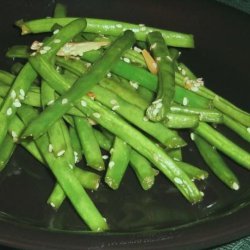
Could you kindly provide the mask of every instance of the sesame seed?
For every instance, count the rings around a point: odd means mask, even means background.
[[[85,64],[88,69],[91,65],[92,64],[87,62],[86,64]]]
[[[12,113],[12,108],[8,108],[6,112],[7,116],[10,116]]]
[[[16,94],[15,90],[12,90],[10,95],[12,99],[15,99],[16,98]]]
[[[177,67],[180,72],[181,70],[183,69],[179,66]]]
[[[194,133],[190,133],[190,137],[193,142],[195,139],[195,134]]]
[[[248,127],[247,130],[248,133],[250,133],[250,127]]]
[[[17,134],[15,131],[12,131],[11,134],[13,138],[13,141],[16,142],[18,141]]]
[[[142,51],[141,49],[135,46],[134,46],[133,50],[139,53],[143,52]]]
[[[130,84],[133,88],[138,89],[139,88],[139,84],[138,83],[133,81],[129,81]]]
[[[44,45],[43,50],[47,51],[51,50],[51,47],[49,46],[45,46]]]
[[[233,188],[231,189],[238,190],[239,190],[240,187],[238,183],[234,182],[231,187]]]
[[[111,148],[110,150],[110,154],[112,154],[114,152],[114,148]]]
[[[176,177],[175,176],[174,181],[175,183],[179,184],[183,184],[182,180],[180,178]]]
[[[54,34],[56,34],[61,30],[57,29],[52,33]]]
[[[87,105],[86,101],[82,100],[81,102],[81,106],[86,107]]]
[[[108,165],[109,168],[113,168],[115,166],[115,162],[114,161],[110,161]]]
[[[20,103],[19,99],[15,99],[13,103],[13,106],[18,108],[21,107],[21,101]]]
[[[57,153],[57,157],[61,157],[60,156],[64,155],[65,151],[66,150],[62,150]]]
[[[203,197],[204,196],[204,192],[200,191],[200,195]]]
[[[156,60],[157,61],[161,61],[161,57],[157,57]]]
[[[47,51],[42,49],[41,51],[40,49],[40,54],[46,54],[47,52]]]
[[[148,122],[149,120],[145,115],[143,118],[143,121]]]
[[[60,43],[62,41],[59,39],[55,39],[53,42],[56,44]]]
[[[93,113],[93,116],[98,119],[102,116],[98,113]]]
[[[22,89],[19,90],[20,96],[24,96],[23,97],[25,96],[25,91]]]
[[[153,102],[152,103],[152,104],[156,104],[162,102],[162,101],[161,97],[160,99],[158,99]]]
[[[109,156],[107,155],[103,155],[102,158],[103,159],[105,160],[109,158]]]
[[[196,86],[192,86],[191,89],[193,92],[197,92],[199,89],[200,88]]]
[[[69,164],[69,168],[72,169],[75,167],[71,164]]]
[[[186,75],[186,71],[183,69],[182,68],[181,73],[184,77]]]
[[[51,153],[53,150],[53,145],[51,144],[49,144],[48,151]]]
[[[108,74],[107,74],[108,79],[109,78],[113,75],[109,72]]]
[[[171,57],[170,56],[166,56],[167,59],[172,62],[173,61]]]
[[[120,106],[118,105],[116,105],[112,107],[113,112],[114,111],[120,108]]]
[[[130,59],[125,57],[123,59],[124,62],[129,63],[130,63]]]
[[[116,105],[117,103],[118,102],[114,99],[113,99],[109,102],[113,105]]]
[[[183,100],[182,104],[185,106],[187,106],[189,101],[187,97],[184,97]]]
[[[56,207],[54,203],[52,202],[50,202],[51,207],[55,208]]]
[[[36,56],[37,53],[35,52],[34,52],[29,55],[33,57]]]
[[[155,49],[157,45],[155,42],[154,45],[153,43],[150,47],[150,50]]]
[[[78,155],[78,154],[75,150],[74,153],[74,158],[76,164],[79,160]]]
[[[63,98],[65,99],[62,99],[62,103],[63,105],[68,103],[68,99],[67,98]]]
[[[54,100],[50,100],[47,104],[48,106],[53,104],[54,102]]]
[[[117,29],[118,28],[122,28],[122,25],[120,24],[116,24]]]

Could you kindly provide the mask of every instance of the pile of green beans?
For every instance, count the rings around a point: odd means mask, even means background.
[[[101,179],[113,190],[118,189],[128,168],[133,170],[143,190],[147,190],[153,187],[158,174],[163,174],[181,193],[192,204],[201,202],[205,194],[197,187],[196,182],[208,178],[210,171],[232,190],[239,190],[240,181],[223,159],[221,152],[246,169],[250,169],[250,154],[210,125],[227,126],[250,143],[250,114],[240,109],[204,86],[202,79],[198,78],[183,64],[179,60],[179,52],[174,47],[190,48],[194,47],[192,35],[110,20],[87,18],[66,18],[67,10],[63,4],[57,4],[52,18],[16,22],[22,31],[22,35],[41,33],[52,33],[42,41],[36,41],[37,49],[30,45],[18,45],[10,47],[5,56],[16,59],[10,73],[0,69],[0,172],[6,167],[18,144],[22,146],[54,174],[56,182],[47,203],[57,211],[65,199],[69,199],[79,216],[92,231],[105,231],[112,227],[96,206],[85,189],[98,190]],[[182,148],[188,145],[182,137],[180,130],[189,134],[208,167],[209,171],[186,163],[182,155]],[[70,50],[70,46],[87,43],[97,43],[104,40],[108,42],[106,46],[62,58],[58,53],[61,49]],[[146,48],[151,55],[157,68],[157,74],[150,73],[140,51]],[[85,168],[79,165],[81,161],[85,161]]]

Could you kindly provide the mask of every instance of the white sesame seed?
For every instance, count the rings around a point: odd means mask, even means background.
[[[189,101],[187,97],[184,97],[183,100],[182,104],[185,106],[187,106]]]
[[[139,84],[138,83],[133,81],[129,81],[130,84],[133,88],[138,89],[139,88]]]
[[[51,144],[49,144],[48,150],[51,154],[53,150],[53,145]]]
[[[191,89],[193,92],[197,92],[199,89],[200,88],[196,86],[192,86]]]
[[[150,50],[155,49],[157,45],[155,42],[154,45],[153,43],[150,47]]]
[[[86,101],[82,100],[81,102],[81,106],[86,107],[87,105]]]
[[[110,154],[112,154],[114,152],[114,148],[111,148],[110,150]]]
[[[24,96],[23,97],[25,96],[25,91],[22,89],[19,90],[20,96]]]
[[[50,202],[51,207],[55,208],[56,207],[54,203],[52,202]]]
[[[60,43],[62,41],[59,39],[55,39],[53,42],[56,44]]]
[[[112,107],[113,112],[114,111],[120,108],[120,106],[118,105],[116,105]]]
[[[203,197],[204,196],[204,192],[200,191],[200,195]]]
[[[248,127],[247,130],[248,133],[250,133],[250,127]]]
[[[109,168],[113,168],[115,166],[115,162],[114,161],[110,161],[108,165]]]
[[[47,104],[49,106],[53,104],[54,102],[54,100],[50,100]]]
[[[57,29],[52,33],[54,34],[56,34],[61,30]]]
[[[118,28],[122,28],[122,25],[120,24],[116,24],[117,29]]]
[[[109,72],[108,74],[107,74],[108,79],[109,78],[113,75]]]
[[[162,102],[162,101],[161,97],[160,99],[158,99],[153,102],[152,103],[152,104],[156,104]]]
[[[93,116],[98,119],[102,116],[98,113],[93,113]]]
[[[11,134],[13,138],[13,141],[16,142],[17,142],[18,138],[17,137],[17,133],[14,131],[12,131]]]
[[[57,153],[57,157],[61,157],[60,156],[64,155],[65,151],[66,150],[62,150]]]
[[[133,50],[139,53],[143,52],[142,51],[141,49],[135,46],[134,46]]]
[[[16,98],[16,94],[15,90],[12,90],[10,95],[12,99],[15,99]]]
[[[10,116],[12,113],[12,108],[8,108],[6,112],[7,116]]]
[[[74,153],[74,158],[76,164],[79,160],[78,155],[78,154],[75,150]]]
[[[112,105],[116,105],[117,103],[118,102],[114,99],[110,100],[110,102]]]
[[[194,133],[190,133],[190,137],[193,142],[195,139],[195,134]]]
[[[234,182],[231,187],[233,188],[231,189],[238,190],[239,190],[240,187],[238,183]]]
[[[172,62],[173,61],[171,57],[170,56],[166,56],[167,59]]]
[[[125,57],[123,59],[124,62],[129,63],[130,63],[130,59]]]
[[[47,52],[47,51],[42,49],[41,51],[40,49],[40,54],[46,54]]]
[[[21,103],[19,99],[15,99],[13,103],[13,106],[18,108],[21,107]]]
[[[157,61],[161,61],[161,57],[157,57],[156,60]]]
[[[176,177],[175,176],[174,181],[175,183],[179,184],[183,184],[183,182],[180,178]]]
[[[29,55],[33,57],[36,56],[37,53],[35,52],[34,52]]]
[[[102,158],[103,159],[105,160],[109,158],[109,156],[107,155],[103,155]]]
[[[69,164],[69,168],[72,169],[75,167],[71,164]]]
[[[62,103],[63,105],[68,103],[68,99],[67,98],[63,98],[65,99],[62,99]]]
[[[85,64],[88,69],[91,65],[91,63],[87,63],[89,62],[85,63]]]
[[[43,50],[47,51],[51,50],[51,47],[49,46],[45,46],[44,45]]]
[[[186,71],[183,69],[182,68],[181,73],[184,77],[186,75]]]
[[[177,67],[180,72],[181,70],[183,69],[179,66]]]
[[[148,122],[149,120],[145,115],[143,118],[143,121]]]

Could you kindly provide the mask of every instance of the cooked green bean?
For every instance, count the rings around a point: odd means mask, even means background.
[[[130,148],[127,144],[127,143],[117,137],[115,137],[114,144],[112,148],[110,161],[109,161],[107,170],[105,176],[105,181],[111,188],[115,190],[119,188],[120,184],[128,166],[130,155]]]
[[[29,124],[24,133],[22,137],[32,136],[36,138],[45,132],[52,124],[66,113],[70,108],[72,104],[78,100],[84,95],[97,83],[107,74],[109,70],[112,66],[119,58],[124,51],[133,45],[135,39],[133,33],[130,31],[126,31],[123,36],[117,39],[104,54],[102,58],[95,63],[83,76],[76,81],[73,87],[61,96],[55,101],[53,105],[49,106],[39,117]],[[29,62],[41,73],[45,73],[48,74],[47,70],[45,71],[46,66],[49,62],[42,64],[37,60],[33,59]],[[44,65],[44,68],[41,68],[41,65]]]
[[[171,46],[180,47],[186,47],[190,48],[194,46],[193,36],[189,34],[185,34],[161,29],[157,29],[150,27],[142,26],[123,22],[119,22],[111,20],[97,19],[91,18],[87,18],[87,26],[84,32],[94,33],[98,33],[106,35],[117,36],[121,35],[125,30],[132,30],[135,34],[137,40],[145,41],[148,33],[156,30],[161,32],[167,44]],[[42,19],[32,20],[27,22],[19,21],[15,24],[22,29],[22,36],[30,33],[35,33],[50,32],[52,28],[55,24],[60,24],[58,25],[64,26],[76,19],[77,18],[51,18],[47,19]]]
[[[175,93],[175,81],[174,62],[170,55],[168,48],[165,44],[164,40],[160,32],[152,32],[148,34],[148,41],[155,60],[157,64],[158,76],[158,81],[157,94],[155,99],[147,109],[146,113],[148,118],[153,121],[161,121],[167,119],[166,116],[169,111],[170,111],[170,107],[173,101]]]
[[[214,147],[212,146],[201,137],[196,134],[192,134],[192,137],[198,149],[204,160],[217,177],[229,187],[232,189],[237,190],[240,188],[238,179],[228,166],[226,164],[223,159]]]

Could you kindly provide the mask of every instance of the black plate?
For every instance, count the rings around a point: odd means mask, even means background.
[[[211,175],[209,181],[201,188],[205,188],[205,199],[201,204],[193,206],[187,203],[162,175],[158,177],[155,187],[147,192],[141,190],[132,172],[128,171],[119,191],[113,192],[103,185],[98,192],[89,193],[95,202],[112,226],[112,231],[105,233],[90,233],[74,212],[69,203],[66,202],[58,213],[54,213],[46,204],[46,200],[53,186],[53,179],[47,171],[35,161],[22,149],[18,149],[7,168],[0,175],[0,243],[8,246],[31,249],[162,249],[170,248],[179,249],[193,249],[209,247],[224,243],[250,234],[250,223],[248,219],[250,215],[250,189],[249,182],[250,174],[228,159],[225,159],[239,177],[241,184],[241,189],[237,192],[230,191],[224,185]],[[78,0],[64,1],[69,7],[69,11],[72,16],[84,16],[122,20],[191,33],[195,34],[196,50],[183,50],[183,59],[198,75],[203,77],[209,87],[249,112],[250,75],[249,71],[250,39],[250,16],[212,1],[142,0],[126,0],[122,1],[110,0],[94,0],[90,1]],[[47,16],[52,12],[54,1],[48,0],[33,1],[29,0],[14,0],[3,3],[0,10],[1,52],[0,60],[1,68],[8,69],[12,62],[2,58],[8,46],[16,44],[24,44],[35,37],[20,37],[17,30],[11,27],[14,21],[21,18],[28,19]],[[193,147],[189,147],[185,153],[185,158],[194,164],[206,168],[204,164]],[[248,150],[250,146],[223,128],[223,132],[227,134]]]

